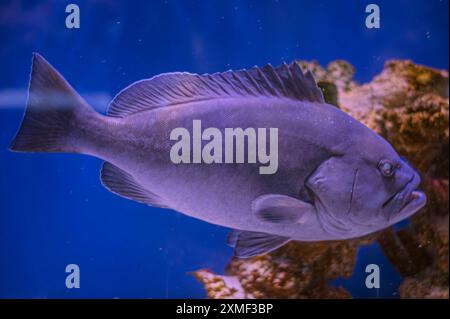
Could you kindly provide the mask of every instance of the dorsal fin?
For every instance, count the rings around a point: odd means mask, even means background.
[[[316,102],[324,102],[322,92],[316,83],[310,71],[303,73],[298,63],[294,62],[289,65],[284,63],[274,69],[270,64],[261,68],[255,67],[248,70],[228,71],[221,73],[199,75],[188,73],[168,73],[159,75],[149,79],[138,81],[121,91],[112,101],[108,110],[108,115],[114,117],[124,117],[142,111],[161,107],[177,105],[204,100],[232,97],[254,97],[258,96],[275,97],[284,97],[298,100]]]
[[[131,200],[153,206],[155,207],[168,208],[168,206],[161,197],[145,189],[135,180],[133,176],[108,162],[104,162],[101,171],[101,181],[106,188],[113,193]]]

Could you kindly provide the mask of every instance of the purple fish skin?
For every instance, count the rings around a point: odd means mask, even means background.
[[[128,87],[114,99],[108,116],[97,114],[41,56],[34,55],[27,110],[21,128],[10,149],[17,151],[60,152],[81,153],[97,157],[111,164],[102,178],[106,187],[115,193],[133,200],[168,208],[207,222],[246,232],[262,233],[272,237],[304,241],[338,240],[362,236],[387,227],[415,213],[425,205],[426,197],[416,189],[421,181],[418,173],[402,160],[388,142],[367,127],[335,107],[324,103],[310,74],[299,73],[297,65],[283,65],[278,68],[218,74],[215,79],[185,73],[165,75]],[[173,164],[169,155],[174,142],[169,137],[174,128],[182,127],[192,132],[193,120],[200,120],[203,128],[215,127],[224,134],[225,128],[278,128],[278,171],[271,175],[258,174],[259,164]],[[248,256],[271,251],[285,242],[275,241],[270,249],[264,247],[241,255]],[[171,89],[162,98],[156,91],[164,85]],[[183,96],[181,103],[178,96]]]

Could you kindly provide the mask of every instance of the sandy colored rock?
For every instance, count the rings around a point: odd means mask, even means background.
[[[217,275],[206,269],[196,271],[192,274],[205,286],[208,298],[215,299],[251,299],[254,297],[249,294],[245,292],[239,281],[237,277],[233,276],[229,276]]]

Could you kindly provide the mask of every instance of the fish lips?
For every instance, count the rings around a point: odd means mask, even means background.
[[[426,202],[426,195],[422,192],[417,189],[420,184],[420,178],[418,174],[414,174],[411,179],[403,188],[384,203],[382,209],[382,213],[385,218],[389,224],[393,224],[411,216],[425,206]]]

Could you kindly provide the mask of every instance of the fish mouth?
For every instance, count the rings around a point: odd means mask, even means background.
[[[410,180],[402,189],[392,196],[383,204],[382,209],[383,214],[387,221],[391,224],[395,223],[409,217],[425,206],[426,202],[426,195],[421,191],[417,189],[420,184],[420,178],[418,174],[414,174]]]

